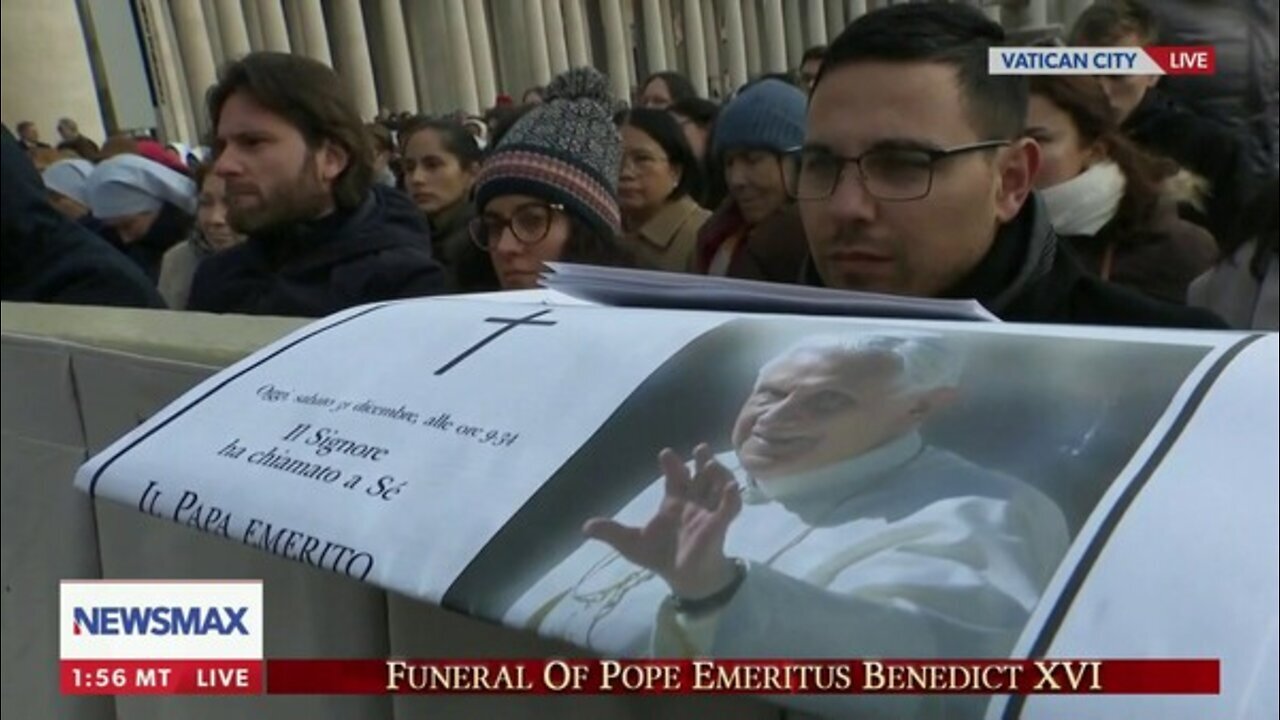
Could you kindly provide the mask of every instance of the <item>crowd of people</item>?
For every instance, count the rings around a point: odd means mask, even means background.
[[[1002,319],[1017,321],[1277,329],[1276,167],[1259,159],[1258,137],[1189,108],[1151,76],[990,76],[987,49],[1007,42],[1000,26],[963,4],[909,4],[880,9],[856,19],[829,46],[810,49],[793,75],[762,76],[739,89],[722,105],[701,97],[680,73],[660,72],[642,82],[628,103],[612,96],[607,78],[591,68],[574,68],[515,101],[503,96],[484,116],[383,114],[365,125],[332,69],[303,57],[261,51],[231,62],[208,94],[208,149],[116,136],[99,148],[69,118],[58,122],[59,146],[49,148],[31,122],[3,132],[5,300],[132,305],[213,312],[317,317],[364,302],[447,293],[536,288],[544,262],[567,261],[931,297],[977,299]],[[1085,10],[1061,43],[1127,47],[1156,43],[1158,19],[1135,0],[1101,0]]]

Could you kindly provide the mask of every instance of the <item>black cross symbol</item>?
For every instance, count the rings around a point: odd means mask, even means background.
[[[504,327],[500,328],[435,371],[436,376],[442,375],[454,367],[486,345],[518,326],[522,325],[537,326],[549,326],[558,324],[554,321],[540,321],[535,319],[552,312],[548,309],[540,311],[519,319],[490,317],[485,320],[487,322],[504,324]]]

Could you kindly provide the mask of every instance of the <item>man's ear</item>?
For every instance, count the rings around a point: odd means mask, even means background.
[[[1023,137],[1014,140],[997,155],[998,185],[996,191],[996,212],[998,221],[1003,224],[1009,221],[1018,214],[1034,186],[1034,180],[1041,165],[1041,155],[1039,145],[1032,139]]]
[[[958,392],[956,388],[950,387],[941,387],[917,393],[908,411],[909,415],[914,422],[922,422],[939,411],[953,404],[958,399]]]
[[[351,160],[351,156],[345,148],[329,140],[324,140],[317,153],[317,171],[322,181],[331,184],[348,166]]]

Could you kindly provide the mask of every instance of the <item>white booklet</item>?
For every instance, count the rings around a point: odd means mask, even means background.
[[[701,275],[552,262],[540,278],[543,286],[573,297],[611,306],[746,312],[921,319],[1000,321],[976,300],[955,300],[924,298],[842,290]]]

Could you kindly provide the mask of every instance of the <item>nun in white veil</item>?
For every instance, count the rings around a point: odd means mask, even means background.
[[[110,158],[97,166],[88,181],[88,199],[93,216],[112,228],[118,236],[123,249],[154,281],[158,278],[162,257],[167,249],[188,237],[194,223],[197,206],[197,188],[191,178],[138,155],[126,154]]]

